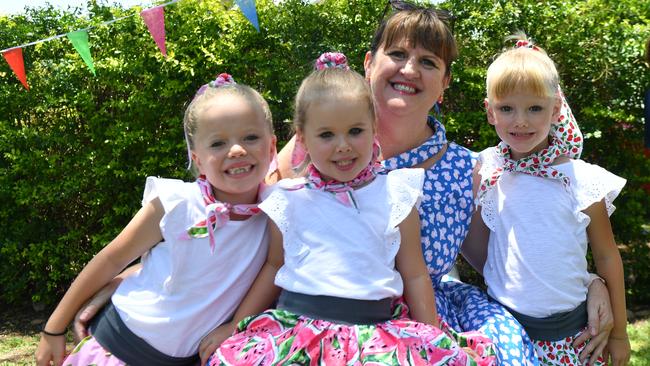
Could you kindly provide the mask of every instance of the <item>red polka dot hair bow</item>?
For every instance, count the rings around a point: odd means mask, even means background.
[[[560,180],[566,189],[570,184],[569,178],[551,166],[556,158],[563,156],[579,160],[583,147],[583,138],[581,132],[563,93],[558,85],[558,92],[561,99],[561,110],[557,121],[551,127],[549,134],[549,147],[539,152],[518,160],[511,159],[511,149],[503,140],[497,146],[497,154],[503,158],[504,163],[502,167],[497,167],[492,174],[481,182],[478,193],[478,199],[483,198],[486,192],[494,186],[505,171],[518,172],[541,177]],[[535,50],[540,50],[529,41],[519,40],[515,48],[526,47]]]

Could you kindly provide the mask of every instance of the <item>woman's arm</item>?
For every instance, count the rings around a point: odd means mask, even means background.
[[[396,267],[402,278],[404,285],[404,298],[409,308],[412,318],[419,322],[439,326],[434,292],[430,277],[423,256],[421,246],[419,214],[416,208],[413,208],[411,212],[399,226],[401,238],[400,248],[396,257]]]
[[[75,316],[72,328],[74,341],[76,344],[88,336],[88,324],[108,302],[120,283],[127,277],[141,269],[141,264],[139,263],[129,267],[123,271],[97,292],[78,311]]]
[[[48,320],[44,328],[47,332],[56,333],[62,333],[73,319],[76,312],[88,299],[111,280],[130,263],[162,240],[162,235],[159,228],[159,223],[164,214],[164,210],[159,200],[155,199],[143,207],[139,211],[117,237],[96,255],[85,267],[72,284]],[[57,365],[62,364],[65,348],[65,337],[47,335],[43,334],[36,352],[37,366],[49,365],[52,360]]]
[[[251,287],[242,301],[230,322],[223,324],[215,329],[202,339],[199,346],[199,353],[201,360],[201,365],[205,365],[208,359],[225,339],[232,335],[238,323],[248,316],[257,314],[269,308],[278,297],[280,292],[280,288],[274,285],[275,275],[284,262],[284,256],[282,236],[281,232],[273,222],[269,221],[270,233],[269,249],[266,261],[262,267]]]
[[[594,260],[598,274],[606,280],[614,317],[614,327],[610,333],[607,347],[613,363],[615,366],[628,364],[630,355],[630,345],[626,330],[627,323],[623,267],[621,257],[615,242],[604,200],[590,206],[584,211],[591,219],[587,232]]]
[[[474,269],[482,275],[485,262],[487,258],[488,243],[490,232],[489,228],[484,223],[481,213],[482,208],[478,205],[473,212],[468,233],[461,247],[461,254]],[[480,185],[480,176],[479,172],[481,165],[478,161],[473,171],[473,197],[477,197],[477,192]]]
[[[295,136],[292,137],[285,145],[278,154],[278,168],[277,172],[279,176],[269,182],[267,178],[267,183],[273,183],[277,180],[287,178],[293,178],[296,176],[292,168],[291,163],[291,158],[293,151],[295,143]]]

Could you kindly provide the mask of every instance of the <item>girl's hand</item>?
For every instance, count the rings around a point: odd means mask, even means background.
[[[233,334],[235,326],[230,322],[223,324],[212,331],[202,339],[199,345],[199,355],[201,359],[201,366],[205,366],[209,358],[225,340]]]
[[[42,334],[38,347],[35,354],[36,362],[36,366],[50,366],[50,361],[53,361],[54,366],[61,366],[66,355],[65,345],[66,340],[65,336],[51,336]]]
[[[623,366],[628,364],[630,358],[631,348],[629,340],[627,334],[620,336],[610,335],[607,346],[611,360],[611,365],[616,366]]]

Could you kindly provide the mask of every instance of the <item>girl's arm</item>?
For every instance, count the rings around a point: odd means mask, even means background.
[[[48,320],[44,328],[48,332],[57,333],[63,332],[74,317],[79,308],[94,294],[111,280],[129,264],[162,240],[162,235],[159,228],[159,223],[164,214],[164,210],[159,200],[155,199],[143,207],[139,211],[117,237],[96,255],[85,267],[72,284]],[[36,352],[37,366],[49,365],[51,360],[56,365],[60,365],[65,355],[65,336],[51,336],[43,334]]]
[[[284,256],[282,236],[281,232],[273,222],[269,220],[270,237],[268,255],[265,263],[262,267],[251,287],[242,301],[230,322],[223,324],[215,329],[202,339],[199,346],[199,353],[201,360],[201,365],[205,365],[208,359],[225,339],[232,335],[238,323],[246,317],[260,313],[269,308],[278,297],[281,289],[274,284],[276,274],[279,269],[284,263]]]
[[[611,305],[614,316],[614,327],[610,334],[607,346],[614,365],[625,365],[629,361],[630,353],[630,345],[626,330],[627,323],[623,267],[621,257],[615,242],[604,200],[590,206],[584,211],[591,219],[587,232],[595,263],[598,274],[606,280],[609,291]]]
[[[400,248],[396,257],[396,267],[402,278],[404,285],[404,298],[409,308],[412,318],[419,322],[439,326],[434,292],[430,277],[423,256],[421,246],[419,214],[416,208],[413,208],[411,212],[403,222],[399,225],[401,240]]]

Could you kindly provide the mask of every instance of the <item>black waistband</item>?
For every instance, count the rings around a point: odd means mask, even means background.
[[[579,305],[572,311],[554,314],[548,317],[542,318],[536,318],[519,313],[505,306],[504,306],[519,322],[525,329],[530,338],[534,340],[549,341],[557,341],[576,334],[582,330],[587,325],[588,319],[586,305],[586,301]]]
[[[101,345],[119,359],[128,365],[139,366],[137,365],[149,366],[153,365],[162,366],[191,366],[198,365],[200,361],[198,355],[180,358],[167,355],[159,351],[129,330],[120,317],[113,304],[110,301],[104,308],[101,313],[94,317],[93,321],[89,327],[92,334]],[[183,339],[178,339],[178,342],[183,342]]]
[[[351,324],[377,324],[391,319],[392,315],[391,311],[392,299],[388,298],[377,300],[361,300],[319,295],[306,295],[283,290],[280,295],[278,302],[277,308],[285,310],[301,315],[316,319],[320,319],[338,323]]]

